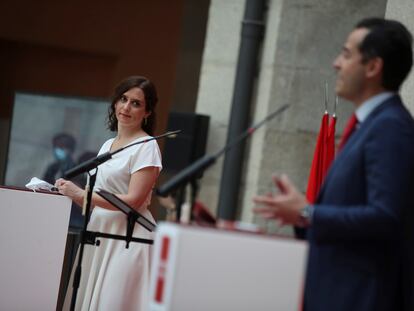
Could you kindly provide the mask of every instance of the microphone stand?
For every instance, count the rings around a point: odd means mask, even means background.
[[[216,153],[211,155],[206,155],[193,163],[182,170],[163,185],[160,186],[156,191],[157,194],[164,197],[176,189],[180,187],[184,186],[202,172],[215,163],[218,158],[239,143],[254,133],[257,129],[270,120],[281,113],[288,108],[288,105],[284,105],[278,109],[270,114],[262,120],[256,124],[250,127]],[[181,206],[176,206],[177,210],[177,215],[181,215]]]
[[[163,134],[139,141],[126,146],[112,152],[107,152],[100,155],[96,157],[86,161],[66,171],[65,170],[64,179],[70,179],[78,175],[89,171],[96,168],[101,164],[112,158],[112,156],[130,147],[140,144],[145,143],[152,140],[157,140],[161,138],[168,137],[174,138],[182,130],[178,130],[174,131],[170,131]]]
[[[107,152],[92,159],[88,160],[65,172],[64,178],[70,179],[80,174],[87,172],[89,176],[87,184],[85,188],[84,208],[85,216],[83,226],[80,235],[80,241],[78,261],[74,276],[73,285],[73,293],[72,293],[70,309],[71,311],[75,310],[76,300],[81,277],[81,267],[85,244],[89,244],[99,246],[100,242],[96,240],[96,237],[112,238],[113,239],[124,240],[127,242],[126,247],[128,248],[130,241],[148,244],[153,244],[153,240],[136,238],[132,238],[133,226],[137,220],[134,214],[128,212],[127,225],[127,232],[126,237],[122,236],[97,232],[92,232],[87,230],[87,226],[89,221],[91,205],[91,201],[99,165],[111,159],[113,155],[133,146],[155,140],[165,137],[175,137],[181,130],[170,131],[158,136],[156,136],[133,143],[117,150],[113,152]],[[148,231],[152,231],[149,227],[144,226]],[[118,198],[118,200],[126,205],[127,204]],[[90,171],[94,169],[96,170],[92,173]],[[115,206],[119,208],[116,204]]]
[[[77,294],[80,282],[81,274],[81,265],[83,257],[84,250],[84,246],[87,242],[86,243],[87,229],[87,225],[89,221],[91,200],[92,196],[92,190],[94,186],[98,169],[97,167],[94,173],[88,173],[89,176],[85,190],[86,191],[84,201],[84,221],[81,233],[80,234],[80,243],[78,260],[77,265],[74,276],[73,285],[73,293],[72,293],[70,309],[72,311],[75,309]]]

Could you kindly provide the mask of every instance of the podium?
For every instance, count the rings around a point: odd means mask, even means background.
[[[178,225],[170,223],[160,223],[157,228],[153,251],[153,256],[150,285],[150,294],[149,311],[187,311],[195,310],[202,311],[213,310],[218,311],[223,310],[276,310],[297,311],[301,309],[304,280],[304,273],[308,247],[306,242],[272,236],[211,228]]]
[[[0,310],[56,310],[57,301],[70,214],[71,200],[64,196],[45,193],[37,193],[18,189],[0,188]]]

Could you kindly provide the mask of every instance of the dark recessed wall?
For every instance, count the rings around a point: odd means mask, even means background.
[[[181,35],[179,52],[177,60],[177,66],[174,95],[172,99],[171,111],[180,112],[195,112],[196,104],[198,94],[199,80],[201,66],[205,40],[206,29],[210,0],[185,0],[184,3]]]
[[[159,92],[158,121],[157,133],[162,132],[165,128],[170,104],[175,92],[174,88],[176,75],[177,59],[180,44],[183,6],[183,0],[121,1],[77,1],[63,2],[51,0],[33,1],[15,1],[5,0],[0,3],[0,145],[0,182],[4,182],[4,174],[14,91],[23,91],[76,96],[107,97],[111,94],[113,86],[124,77],[135,74],[145,75],[155,82]]]

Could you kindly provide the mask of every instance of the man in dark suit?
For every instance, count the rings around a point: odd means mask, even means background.
[[[271,196],[257,196],[254,200],[259,206],[254,211],[268,218],[277,218],[286,223],[308,227],[307,238],[310,246],[306,276],[304,307],[305,311],[324,310],[334,311],[383,310],[414,310],[414,272],[414,203],[414,121],[404,106],[398,93],[400,86],[410,71],[412,64],[412,36],[400,22],[375,18],[360,21],[349,35],[339,55],[333,65],[337,72],[336,91],[338,95],[354,103],[356,109],[354,118],[347,130],[347,141],[342,143],[336,159],[329,171],[315,204],[310,206],[303,194],[299,192],[286,176],[274,177],[274,181],[281,193]]]

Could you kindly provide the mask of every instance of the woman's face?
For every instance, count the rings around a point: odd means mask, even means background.
[[[146,105],[144,93],[140,88],[134,87],[125,92],[115,104],[115,110],[116,116],[118,123],[118,130],[120,126],[121,127],[136,129],[141,129],[142,125],[143,119],[149,116],[150,112],[146,112]]]

